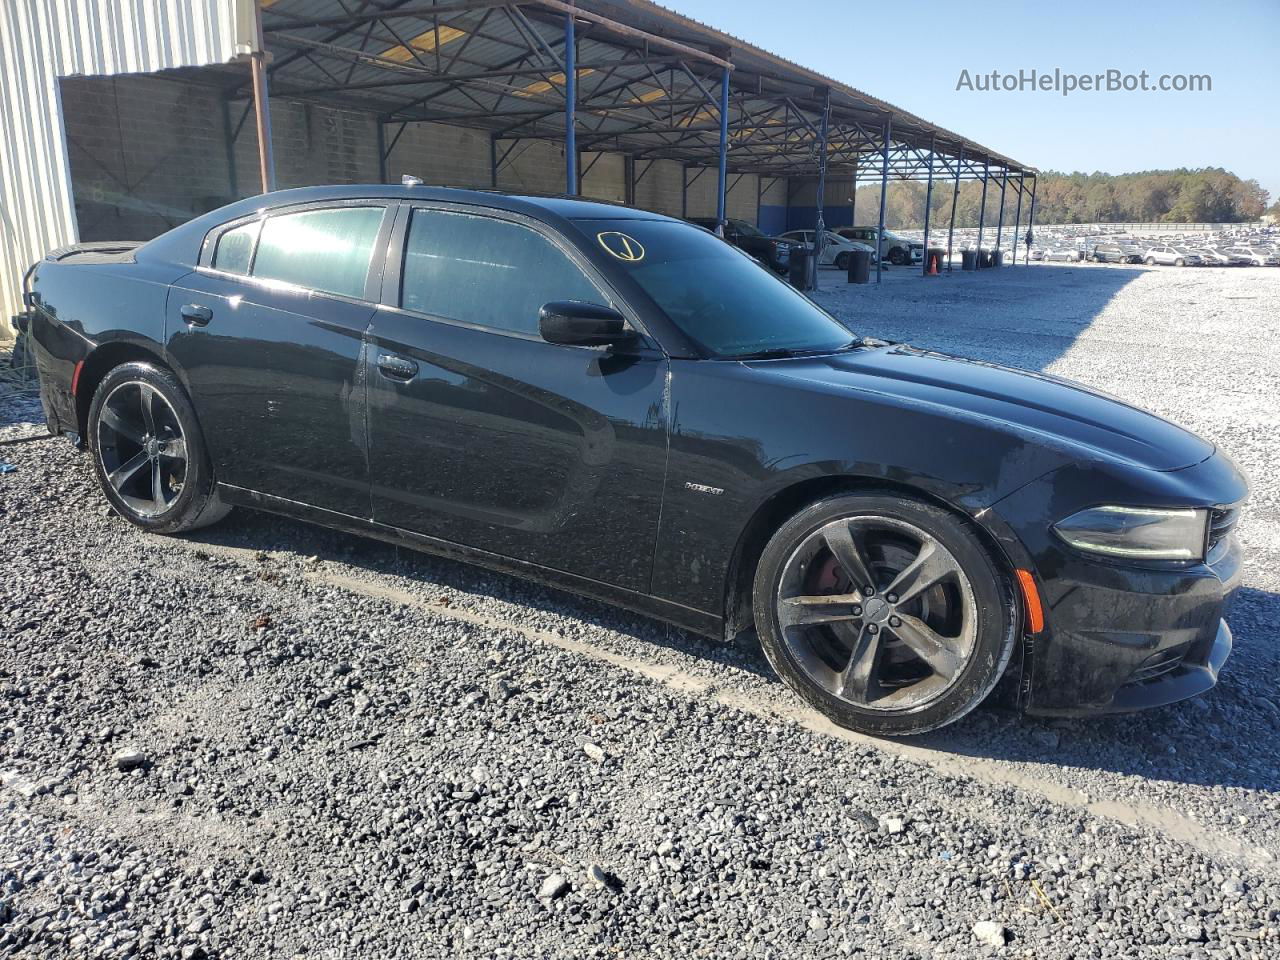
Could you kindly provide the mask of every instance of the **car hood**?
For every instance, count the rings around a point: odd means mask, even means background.
[[[1056,377],[900,345],[893,345],[823,356],[754,361],[748,365],[773,375],[810,383],[817,390],[845,389],[888,396],[910,404],[932,406],[956,415],[997,422],[1017,432],[1036,434],[1052,445],[1070,448],[1085,456],[1114,458],[1142,468],[1162,471],[1175,470],[1201,462],[1213,454],[1216,447],[1196,435],[1157,416],[1082,385]]]

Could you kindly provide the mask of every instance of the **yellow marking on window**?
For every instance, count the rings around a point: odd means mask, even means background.
[[[545,80],[532,83],[514,92],[517,96],[528,97],[548,92],[555,88],[560,88],[564,86],[567,76],[562,72],[551,75]],[[576,75],[579,80],[595,72],[594,68],[584,68],[577,70]]]
[[[437,29],[433,28],[412,38],[405,44],[394,46],[382,52],[381,57],[400,62],[407,62],[414,59],[414,53],[429,53],[446,44],[454,41],[466,35],[466,31],[447,26],[441,26]]]
[[[659,88],[650,91],[632,99],[628,102],[634,104],[641,104],[650,103],[665,96],[665,91]]]

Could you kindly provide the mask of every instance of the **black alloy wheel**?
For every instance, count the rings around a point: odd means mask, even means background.
[[[784,525],[765,550],[755,582],[756,627],[769,660],[784,680],[811,704],[842,725],[868,733],[892,735],[919,733],[956,720],[982,701],[998,680],[1013,650],[1017,621],[1011,585],[965,522],[939,507],[893,494],[841,496],[815,504]]]
[[[171,372],[147,363],[128,363],[111,370],[96,389],[89,413],[89,439],[101,488],[116,511],[136,525],[154,532],[171,533],[207,525],[220,519],[230,510],[219,501],[203,439],[191,402]]]

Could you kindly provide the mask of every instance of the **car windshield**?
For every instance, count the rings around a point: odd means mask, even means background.
[[[731,358],[800,353],[824,353],[844,349],[858,342],[848,329],[787,284],[735,248],[705,232],[679,222],[624,219],[576,221],[577,227],[615,257],[617,263],[683,332],[715,356]]]
[[[765,236],[760,230],[753,225],[744,221],[738,220],[730,220],[729,223],[738,233],[745,236],[760,237]]]

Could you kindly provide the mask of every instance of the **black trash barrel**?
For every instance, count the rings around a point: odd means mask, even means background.
[[[991,254],[991,267],[1002,267],[1004,260],[1004,250],[996,249]]]
[[[962,262],[961,266],[963,271],[972,271],[976,269],[978,264],[978,251],[970,250],[963,250],[961,253]]]
[[[802,290],[810,289],[811,283],[809,264],[813,254],[812,246],[801,244],[791,247],[788,275],[789,282],[796,288]]]
[[[848,283],[865,283],[869,282],[871,259],[871,250],[855,250],[851,253],[848,265]]]

